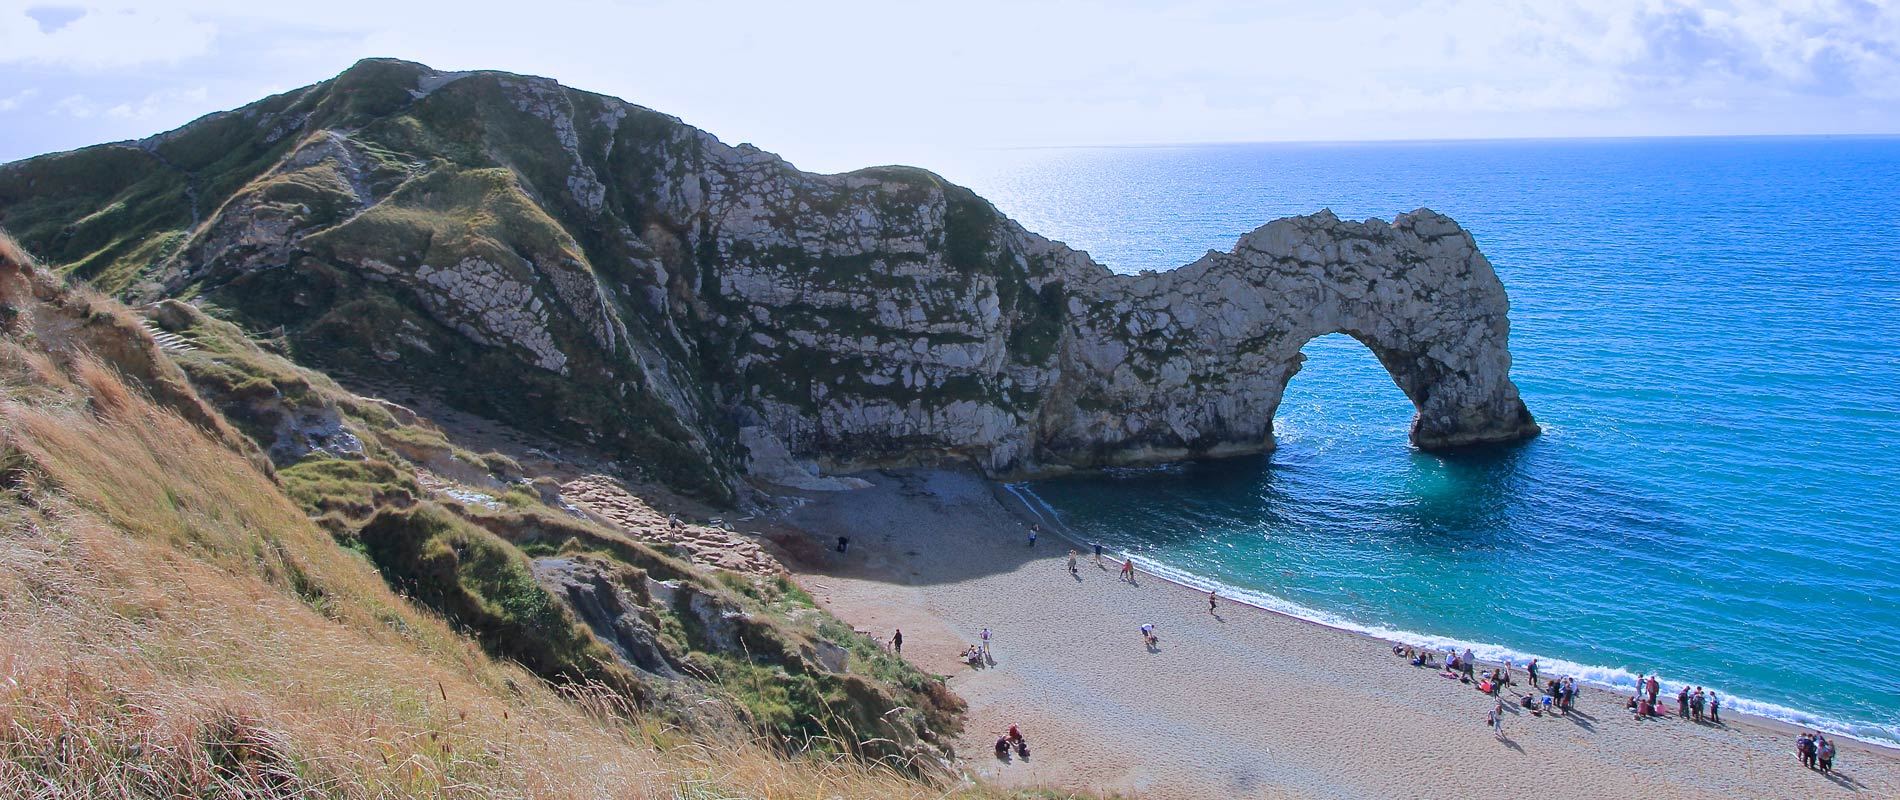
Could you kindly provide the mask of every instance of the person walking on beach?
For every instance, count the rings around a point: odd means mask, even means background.
[[[1073,549],[1071,549],[1068,556],[1067,567],[1072,576],[1079,576],[1078,567],[1078,553]]]
[[[1132,582],[1135,580],[1135,568],[1131,558],[1124,561],[1120,571],[1120,579]]]
[[[1028,542],[1028,546],[1033,547],[1036,543],[1039,534],[1040,524],[1032,524],[1029,528],[1027,538]]]
[[[990,647],[992,635],[990,629],[986,627],[980,631],[981,655],[987,659],[990,655],[991,651]]]
[[[1103,567],[1102,559],[1103,555],[1103,547],[1101,543],[1097,542],[1093,544],[1093,557],[1095,565],[1099,567]]]
[[[901,629],[896,629],[891,639],[892,648],[894,653],[901,656],[902,647],[904,638]]]
[[[1488,716],[1487,721],[1488,726],[1493,728],[1495,738],[1502,740],[1504,736],[1502,728],[1504,719],[1504,700],[1500,697],[1495,703],[1494,707]]]
[[[1215,614],[1217,607],[1217,591],[1209,591],[1208,598],[1209,614]]]

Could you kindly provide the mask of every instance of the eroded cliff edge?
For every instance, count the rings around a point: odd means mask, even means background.
[[[1271,449],[1272,417],[1309,338],[1344,331],[1369,346],[1418,408],[1411,440],[1426,449],[1519,439],[1538,431],[1509,377],[1507,298],[1490,265],[1458,223],[1425,209],[1386,221],[1343,222],[1327,212],[1273,222],[1241,238],[1236,247],[1166,273],[1116,276],[1082,253],[1024,230],[971,192],[918,169],[885,167],[832,176],[807,173],[749,145],[732,147],[667,115],[543,79],[500,73],[443,73],[403,61],[367,60],[334,79],[144,139],[0,166],[0,221],[44,259],[129,299],[188,298],[272,337],[299,361],[367,380],[424,386],[466,409],[616,453],[680,489],[724,500],[747,469],[784,472],[789,457],[833,468],[963,458],[999,475]]]

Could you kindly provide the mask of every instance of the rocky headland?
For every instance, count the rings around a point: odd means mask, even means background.
[[[1470,235],[1451,219],[1425,209],[1386,220],[1344,221],[1327,212],[1272,222],[1240,238],[1235,248],[1168,272],[1119,276],[1074,249],[1027,231],[971,192],[923,170],[888,166],[835,175],[810,174],[750,145],[731,146],[668,115],[538,78],[491,72],[447,73],[401,61],[366,60],[332,80],[199,120],[165,135],[0,165],[0,222],[46,262],[131,301],[181,298],[274,339],[298,363],[368,380],[426,386],[457,407],[617,456],[652,479],[717,503],[731,502],[749,472],[775,483],[823,489],[822,471],[957,460],[996,476],[1270,450],[1274,412],[1310,338],[1343,331],[1371,348],[1418,410],[1410,438],[1422,449],[1516,440],[1538,431],[1511,381],[1506,292]]]

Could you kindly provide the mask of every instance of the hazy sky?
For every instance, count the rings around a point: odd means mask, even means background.
[[[330,77],[362,56],[395,56],[446,69],[490,68],[544,75],[675,114],[732,142],[751,141],[813,169],[836,170],[889,162],[931,164],[978,147],[1288,140],[1710,134],[1900,132],[1900,0],[1419,2],[1036,2],[594,2],[174,0],[67,4],[0,1],[0,161],[169,129],[200,115]]]

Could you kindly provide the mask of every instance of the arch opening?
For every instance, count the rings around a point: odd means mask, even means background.
[[[1277,445],[1296,443],[1318,446],[1348,438],[1375,441],[1382,447],[1406,439],[1419,407],[1373,346],[1344,331],[1315,336],[1303,344],[1269,426],[1269,434]]]

